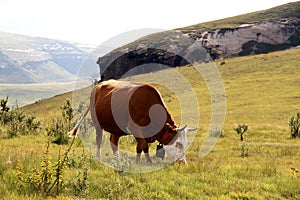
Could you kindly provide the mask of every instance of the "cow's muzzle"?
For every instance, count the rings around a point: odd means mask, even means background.
[[[175,161],[179,164],[187,164],[186,160],[184,159],[178,159]]]

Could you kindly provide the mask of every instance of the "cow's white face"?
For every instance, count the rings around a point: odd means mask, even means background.
[[[181,163],[186,163],[186,152],[188,144],[187,136],[187,132],[196,130],[196,128],[189,128],[186,126],[182,127],[184,128],[178,128],[177,131],[177,135],[175,141],[170,144],[171,145],[164,145],[164,149],[165,149],[169,159],[172,161],[177,161]]]

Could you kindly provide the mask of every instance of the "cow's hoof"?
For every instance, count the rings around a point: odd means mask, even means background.
[[[99,160],[101,159],[101,153],[97,153],[96,155],[96,159]]]
[[[152,160],[147,160],[148,165],[149,164],[152,164]]]

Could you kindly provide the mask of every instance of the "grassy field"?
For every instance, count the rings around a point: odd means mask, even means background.
[[[168,76],[169,72],[165,71],[130,78],[130,80],[141,80],[157,83],[158,79],[169,83],[180,91],[175,94],[165,85],[156,84],[162,94],[163,98],[176,122],[180,124],[182,109],[179,105],[180,101],[189,101],[188,93],[194,90],[199,106],[186,108],[187,112],[198,109],[200,113],[200,118],[197,133],[187,152],[187,159],[188,165],[180,165],[176,163],[156,171],[145,173],[121,173],[90,157],[84,161],[88,164],[88,187],[82,193],[75,187],[78,180],[78,174],[82,169],[77,167],[66,168],[64,176],[64,184],[65,188],[56,199],[78,199],[82,198],[91,199],[300,199],[300,173],[295,172],[292,168],[300,170],[300,139],[290,139],[288,121],[290,116],[300,111],[300,73],[299,69],[300,49],[295,49],[267,54],[227,59],[225,65],[220,65],[218,60],[215,64],[221,75],[225,87],[227,104],[225,124],[221,136],[211,152],[203,158],[199,159],[199,152],[207,134],[211,116],[211,101],[208,89],[202,77],[194,67],[188,66],[175,69],[180,76]],[[20,164],[29,174],[34,166],[39,167],[45,149],[47,138],[43,134],[36,136],[22,136],[11,139],[0,138],[0,190],[1,198],[8,199],[44,199],[43,194],[35,192],[25,184],[21,184],[17,178],[18,168]],[[73,98],[75,104],[82,100],[87,100],[90,88],[74,93],[67,93],[26,106],[22,108],[25,113],[33,113],[45,125],[58,116],[60,112],[59,108],[67,98]],[[244,142],[240,141],[239,136],[234,132],[233,127],[241,123],[248,123],[249,129],[245,136]],[[73,153],[77,163],[82,159],[82,153],[85,146],[77,142]],[[129,137],[124,137],[121,142],[121,148],[127,148],[134,152],[135,146]],[[51,144],[51,159],[55,160],[59,152],[68,147]],[[193,90],[180,90],[179,80],[183,77],[188,80]],[[186,120],[191,121],[190,125],[195,125],[195,120],[188,116]],[[141,165],[133,167],[150,167],[143,160]],[[155,145],[151,145],[151,156],[154,156]],[[209,65],[202,65],[201,67],[209,67]],[[154,166],[159,161],[155,159]],[[214,81],[213,77],[208,81]]]

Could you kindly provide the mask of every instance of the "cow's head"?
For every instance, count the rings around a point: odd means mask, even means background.
[[[164,145],[164,149],[165,149],[168,156],[170,160],[175,161],[177,161],[181,163],[186,163],[186,155],[185,157],[187,147],[188,145],[187,133],[190,131],[193,131],[197,129],[195,128],[188,128],[187,125],[181,128],[175,128],[176,133],[172,133],[175,135],[172,141],[167,144]]]

